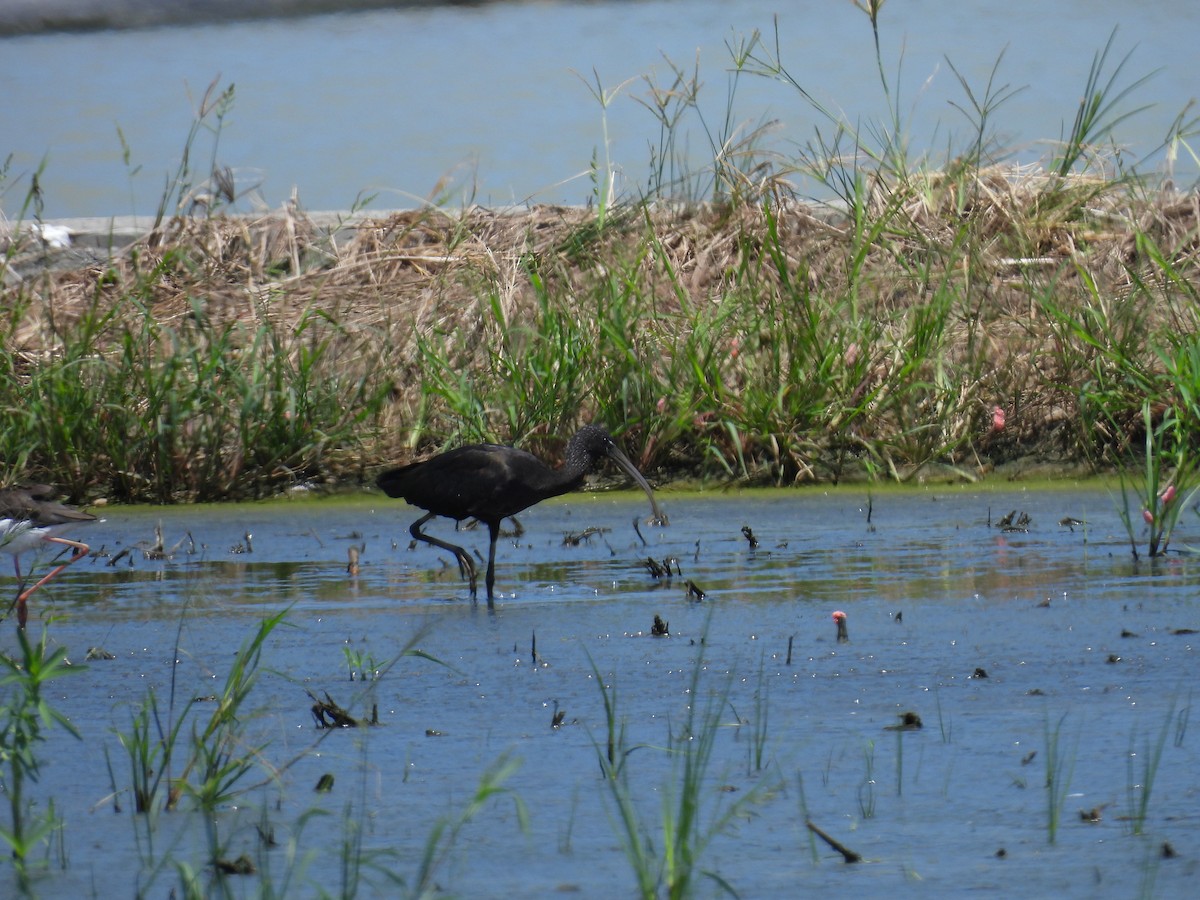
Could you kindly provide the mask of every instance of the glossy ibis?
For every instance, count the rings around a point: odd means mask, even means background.
[[[463,576],[469,579],[473,599],[476,594],[476,569],[465,549],[425,534],[420,527],[437,515],[461,521],[472,517],[488,526],[490,542],[486,578],[488,605],[493,606],[495,552],[501,521],[543,500],[566,493],[576,488],[605,456],[613,460],[647,493],[656,522],[667,523],[647,482],[604,429],[589,424],[581,428],[568,443],[563,466],[555,471],[530,453],[508,446],[488,444],[465,445],[420,462],[383,472],[376,483],[389,497],[400,498],[428,512],[409,527],[412,537],[453,553]]]
[[[27,599],[35,591],[89,552],[89,545],[58,536],[63,532],[84,523],[95,521],[95,516],[55,501],[53,488],[45,485],[35,485],[25,488],[17,488],[0,491],[0,550],[13,556],[19,592],[15,602],[19,627],[24,628],[27,621]],[[71,558],[52,570],[28,589],[24,589],[19,560],[21,553],[37,548],[41,543],[54,543],[73,548],[74,552]]]

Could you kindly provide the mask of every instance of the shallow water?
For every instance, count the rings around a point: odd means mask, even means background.
[[[272,782],[248,790],[212,820],[229,860],[245,852],[297,897],[338,890],[342,840],[359,827],[367,858],[410,881],[436,819],[464,809],[483,773],[501,757],[521,764],[506,784],[529,812],[524,833],[511,797],[496,797],[460,834],[435,881],[462,896],[633,896],[636,884],[596,754],[607,728],[592,661],[614,691],[630,752],[626,764],[642,820],[659,848],[663,797],[677,796],[681,760],[664,749],[686,729],[689,700],[720,720],[700,797],[703,824],[764,781],[775,786],[701,852],[698,863],[750,898],[805,891],[915,896],[1036,894],[1185,896],[1198,868],[1194,846],[1200,783],[1195,731],[1186,727],[1197,663],[1197,636],[1173,631],[1200,627],[1198,563],[1185,555],[1135,567],[1111,497],[1104,489],[994,490],[952,486],[875,493],[869,512],[865,488],[663,496],[670,527],[632,529],[646,509],[633,495],[575,494],[523,514],[524,536],[500,541],[495,612],[471,602],[449,555],[409,544],[410,506],[377,499],[109,512],[86,536],[104,555],[78,564],[32,600],[33,632],[52,614],[51,634],[78,663],[90,646],[115,655],[54,686],[51,703],[69,714],[83,741],[52,732],[39,791],[65,818],[65,869],[58,854],[37,888],[42,896],[165,894],[178,883],[172,860],[207,872],[204,821],[189,812],[161,816],[152,852],[135,841],[127,758],[116,739],[152,685],[165,709],[176,655],[179,698],[218,693],[236,651],[264,616],[290,606],[286,621],[268,640],[262,675],[243,716],[248,737],[271,767],[298,760]],[[315,730],[306,689],[329,695],[358,716],[377,702],[380,728]],[[350,681],[346,650],[383,665],[423,628],[418,646],[447,664],[406,656],[375,681]],[[1048,843],[1047,760],[1055,731],[1066,789],[1056,843]],[[151,539],[158,521],[174,557],[150,562],[138,550],[109,567],[113,553]],[[803,809],[816,824],[866,858],[854,867],[807,833]],[[1127,813],[1152,770],[1145,836],[1133,836]],[[439,521],[432,533],[486,553],[486,537]],[[1012,508],[1033,517],[1028,533],[1003,534],[993,524]],[[676,556],[683,576],[656,582],[642,561]],[[885,731],[910,709],[925,722],[921,731]],[[832,610],[847,612],[851,643],[836,644]],[[255,826],[266,817],[280,846],[262,851]],[[360,896],[394,893],[374,869]],[[364,545],[358,577],[346,574],[347,548]],[[1174,544],[1200,543],[1190,512]],[[232,879],[232,891],[256,895],[258,875]],[[563,535],[593,527],[607,530],[575,547]],[[656,613],[671,626],[667,639],[647,635]],[[718,883],[697,875],[696,894],[715,897]],[[324,772],[336,776],[331,794],[312,791]],[[1089,522],[1073,531],[1056,523],[1067,515]],[[703,602],[688,598],[689,579],[706,593]],[[1079,812],[1098,808],[1100,822],[1084,823]],[[306,868],[288,860],[293,837]],[[550,727],[555,708],[566,711],[562,728]],[[761,541],[751,551],[743,524]],[[700,665],[698,697],[688,690]],[[1164,841],[1180,856],[1162,859]]]

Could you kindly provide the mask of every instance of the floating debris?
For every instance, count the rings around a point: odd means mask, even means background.
[[[317,728],[345,728],[358,727],[364,724],[378,724],[377,709],[373,714],[373,721],[366,723],[357,720],[335,702],[326,691],[324,699],[319,698],[311,691],[305,691],[314,702],[311,709]]]
[[[842,855],[845,862],[849,864],[860,862],[862,858],[860,854],[850,850],[822,830],[810,820],[806,822],[808,829],[821,838],[833,849]]]
[[[663,637],[669,635],[669,626],[667,622],[663,620],[660,616],[656,614],[654,620],[650,633],[652,636]]]
[[[665,577],[669,579],[676,574],[682,576],[682,571],[676,557],[668,557],[659,562],[648,556],[644,562],[644,564],[647,570],[652,577],[657,579]]]
[[[1072,516],[1068,516],[1059,520],[1058,524],[1059,526],[1069,528],[1073,533],[1076,526],[1086,526],[1086,521]]]
[[[218,871],[225,875],[250,875],[255,874],[256,870],[254,864],[245,853],[235,860],[231,861],[219,858],[214,859],[213,864]]]
[[[155,524],[155,541],[150,547],[143,550],[144,558],[148,560],[160,560],[166,558],[161,522]]]
[[[703,601],[706,596],[705,592],[697,585],[692,580],[688,580],[687,585],[687,594],[689,598],[698,601]]]
[[[1006,533],[1020,533],[1027,532],[1032,520],[1030,516],[1023,511],[1019,512],[1014,509],[1008,514],[1000,519],[996,526]]]
[[[917,713],[910,711],[906,711],[900,715],[901,722],[898,724],[886,726],[884,730],[893,731],[913,731],[923,729],[923,723],[920,717]]]
[[[589,527],[580,532],[566,532],[563,537],[562,546],[578,546],[583,543],[590,541],[592,537],[604,533],[611,529],[607,529],[596,527]]]
[[[116,656],[112,653],[102,648],[94,647],[90,647],[86,652],[85,661],[115,660]]]
[[[759,541],[754,535],[752,529],[748,526],[742,526],[741,532],[748,542],[750,549],[757,549],[759,545]]]
[[[324,773],[319,779],[314,789],[316,793],[328,793],[332,791],[336,779],[332,773]]]

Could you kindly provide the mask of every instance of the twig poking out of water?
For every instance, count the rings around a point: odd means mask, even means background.
[[[805,823],[809,830],[826,842],[830,847],[840,853],[847,864],[860,862],[862,859],[861,855],[849,849],[821,829],[810,820]]]
[[[110,567],[115,567],[116,563],[127,556],[130,556],[130,564],[132,567],[133,558],[130,554],[130,549],[128,548],[124,548],[115,555],[110,558],[106,565]]]
[[[654,620],[650,633],[652,636],[661,637],[669,636],[669,624],[656,614]]]
[[[1027,532],[1032,520],[1030,516],[1024,511],[1019,512],[1014,509],[1008,514],[1000,519],[996,526],[1006,533],[1022,533]],[[990,520],[990,509],[989,511],[989,522]]]
[[[753,533],[752,529],[748,526],[743,525],[741,531],[741,532],[747,540],[751,550],[757,549],[760,543]]]
[[[1059,520],[1059,526],[1069,528],[1073,533],[1075,526],[1085,526],[1087,521],[1071,516],[1067,516]]]
[[[311,709],[317,728],[345,728],[358,727],[364,723],[357,720],[335,702],[326,691],[323,701],[311,691],[305,691],[314,702]]]
[[[790,635],[788,639],[788,646],[786,660],[786,665],[791,667],[792,661],[792,657],[794,637]]]
[[[697,585],[692,580],[688,580],[687,585],[687,594],[689,599],[693,599],[697,601],[703,601],[705,598],[705,592]]]
[[[159,560],[165,558],[165,553],[163,535],[161,525],[161,521],[155,525],[155,540],[151,547],[143,551],[145,558],[151,560]]]
[[[644,547],[648,543],[640,531],[640,527],[639,518],[635,517],[633,520],[633,525],[635,532]]]
[[[358,547],[350,547],[348,550],[348,560],[347,573],[355,578],[360,574],[359,557],[360,553]]]
[[[602,534],[608,529],[604,529],[597,527],[589,527],[580,532],[570,532],[564,533],[562,546],[578,546],[582,543],[589,541],[593,536]]]
[[[837,628],[836,639],[838,643],[845,643],[849,641],[848,632],[846,621],[847,617],[845,612],[838,610],[833,613],[832,617],[836,624]]]
[[[248,531],[244,533],[243,541],[230,547],[230,553],[237,554],[249,554],[253,553],[252,541],[253,535]]]
[[[189,554],[194,553],[194,541],[189,532],[185,533],[185,537],[181,538],[169,548],[165,548],[161,522],[155,525],[155,537],[153,543],[147,547],[143,541],[134,546],[141,546],[144,558],[148,560],[171,560],[185,541],[189,542]],[[116,563],[114,558],[109,565]],[[124,552],[116,557],[120,559]]]
[[[676,574],[682,576],[682,571],[676,557],[667,557],[660,562],[655,560],[651,557],[647,557],[644,563],[649,573],[652,577],[657,579],[665,576],[668,580]]]
[[[563,725],[565,717],[565,709],[560,709],[558,701],[554,700],[554,710],[552,716],[552,721],[551,725],[552,729],[558,729]]]
[[[538,661],[537,651],[536,646],[536,630],[531,631],[531,657],[532,663],[536,668]]]

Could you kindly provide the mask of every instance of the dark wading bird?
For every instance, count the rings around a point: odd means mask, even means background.
[[[530,453],[512,447],[488,444],[465,445],[423,461],[388,471],[378,477],[377,484],[389,497],[399,498],[428,512],[409,527],[413,538],[454,553],[462,575],[469,580],[473,599],[476,594],[476,569],[468,553],[460,547],[427,535],[420,528],[436,515],[459,520],[474,518],[488,526],[490,542],[486,578],[488,605],[493,606],[495,552],[501,521],[541,501],[573,491],[604,457],[612,458],[648,494],[656,523],[667,524],[647,482],[604,429],[591,425],[581,428],[568,443],[563,466],[555,471]]]
[[[28,614],[26,603],[29,596],[52,579],[68,566],[85,556],[89,551],[89,545],[58,536],[63,532],[81,524],[96,521],[95,516],[55,501],[53,488],[45,485],[35,485],[28,487],[0,491],[0,550],[12,555],[18,584],[18,595],[15,601],[19,627],[24,629]],[[19,559],[22,553],[36,548],[43,543],[51,543],[73,548],[74,552],[71,558],[56,567],[28,589],[24,588]]]

